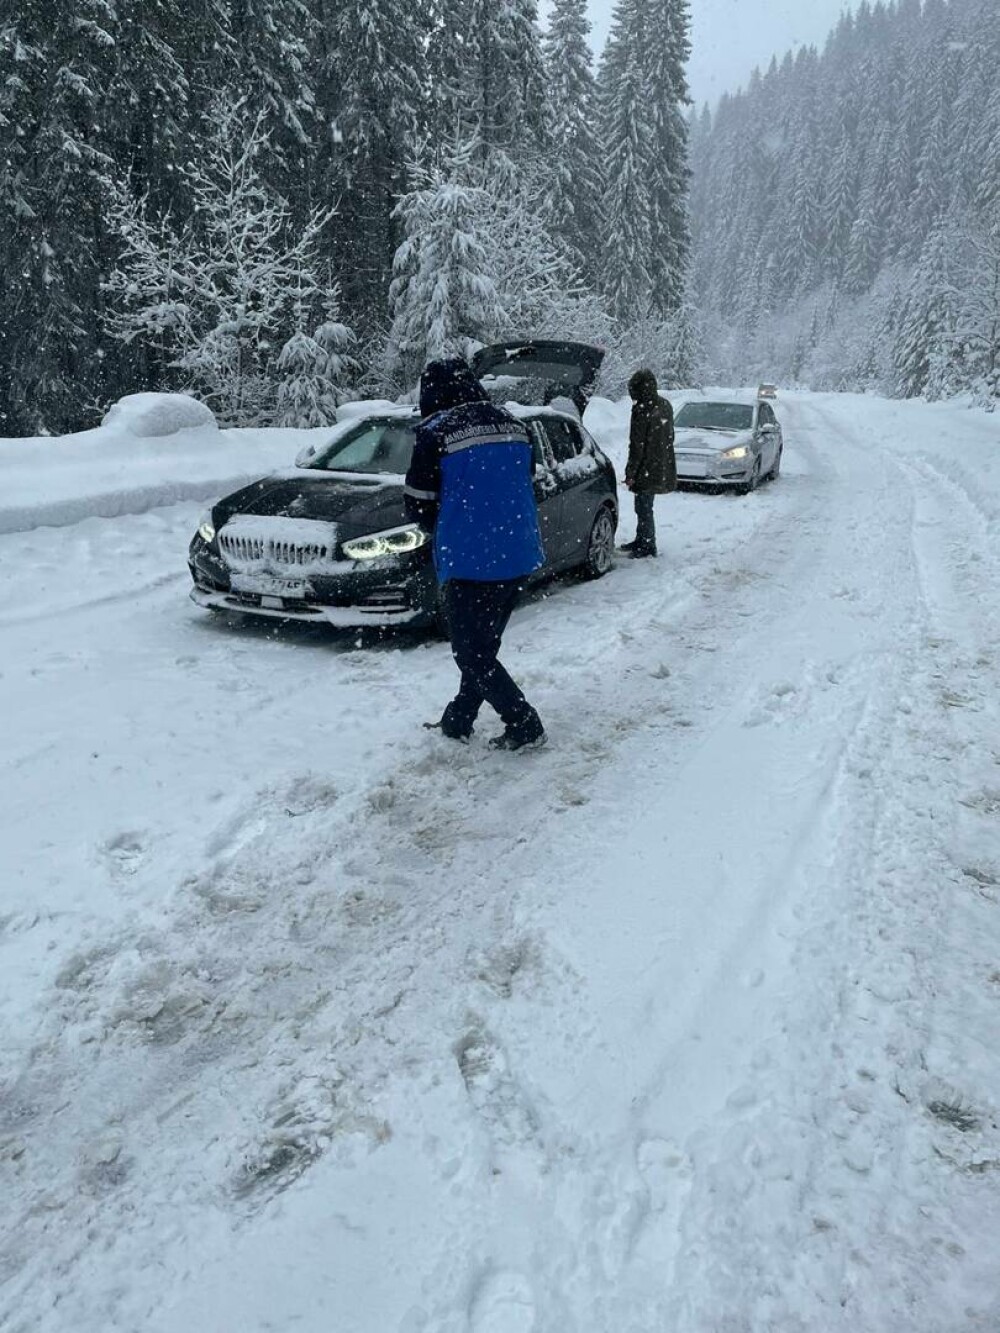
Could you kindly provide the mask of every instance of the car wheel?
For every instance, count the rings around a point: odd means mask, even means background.
[[[773,481],[779,478],[783,447],[779,445],[779,449],[775,459],[774,465],[768,474],[768,480]]]
[[[586,561],[581,565],[581,571],[585,577],[594,579],[602,577],[612,568],[614,552],[616,527],[614,515],[610,507],[605,504],[598,512],[594,519],[588,540]]]
[[[743,495],[751,493],[757,489],[761,480],[761,462],[759,454],[755,460],[749,480],[738,488],[738,492]]]

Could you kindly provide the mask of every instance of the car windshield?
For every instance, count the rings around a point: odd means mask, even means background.
[[[682,406],[675,419],[675,427],[726,430],[733,431],[751,429],[753,424],[753,407],[736,403],[709,402],[695,403],[691,402]]]
[[[308,465],[309,470],[405,475],[409,466],[414,444],[413,426],[407,422],[389,419],[364,421],[323,450]]]

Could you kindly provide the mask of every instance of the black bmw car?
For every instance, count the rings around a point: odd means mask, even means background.
[[[220,500],[200,523],[189,550],[193,601],[206,608],[351,627],[423,626],[439,620],[438,593],[428,536],[406,518],[402,491],[420,415],[412,407],[399,407],[352,419],[335,428],[327,444],[302,456],[294,470],[266,477]],[[512,408],[527,426],[535,451],[535,487],[546,561],[536,580],[573,568],[598,578],[611,568],[619,512],[614,467],[582,425],[573,405],[589,397],[601,350],[568,343],[521,342],[482,350],[475,363],[493,397],[501,397],[516,380],[522,405]],[[535,396],[551,406],[524,405],[525,396]]]

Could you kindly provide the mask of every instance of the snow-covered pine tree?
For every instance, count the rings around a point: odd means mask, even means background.
[[[244,96],[260,117],[264,135],[258,155],[258,171],[263,182],[287,199],[297,221],[301,221],[311,205],[310,172],[316,128],[313,49],[317,41],[318,23],[313,12],[315,0],[209,0],[221,9],[221,28],[217,30],[210,65],[213,95],[222,92],[229,98]],[[206,1],[198,0],[193,19]]]
[[[546,172],[517,166],[499,151],[486,160],[470,163],[470,180],[478,184],[480,202],[474,225],[484,250],[487,269],[492,275],[502,316],[499,327],[522,336],[534,334],[549,317],[556,304],[582,296],[583,286],[575,265],[551,236],[546,207]]]
[[[649,0],[647,22],[649,39],[644,53],[651,134],[649,170],[651,217],[649,269],[653,307],[663,315],[680,308],[684,298],[690,246],[688,206],[689,183],[687,107],[690,100],[685,70],[691,52],[689,7],[687,0]]]
[[[325,378],[331,387],[331,391],[337,406],[352,397],[351,383],[357,375],[361,368],[355,353],[358,341],[354,331],[340,320],[338,306],[338,292],[333,292],[326,300],[326,317],[314,332],[313,338],[326,357],[323,371]]]
[[[821,207],[821,220],[820,235],[826,272],[836,280],[843,272],[852,229],[857,215],[857,200],[858,186],[855,150],[848,127],[845,123],[841,128],[826,192]]]
[[[549,147],[546,154],[546,182],[545,212],[556,243],[593,289],[598,285],[602,253],[601,202],[605,192],[598,122],[597,92],[588,37],[590,30],[586,0],[555,0],[543,44],[549,107]]]
[[[893,351],[897,391],[903,398],[924,395],[937,399],[962,388],[958,339],[960,296],[956,283],[956,249],[960,242],[958,216],[953,210],[939,220],[924,245],[917,268],[907,292]]]
[[[958,256],[956,278],[959,294],[957,338],[969,388],[983,403],[994,404],[1000,399],[1000,201],[990,209],[975,213],[966,223]]]
[[[296,330],[281,349],[277,359],[278,384],[274,420],[275,426],[305,429],[330,425],[335,421],[337,403],[325,374],[327,355],[316,340],[300,328]]]
[[[339,319],[339,292],[334,288],[325,298],[325,318],[310,336],[303,324],[308,313],[300,301],[296,303],[296,330],[280,351],[277,361],[278,386],[274,423],[279,426],[307,428],[329,425],[335,421],[337,408],[352,397],[349,381],[357,376],[360,366],[353,353],[357,344],[356,334]]]
[[[428,41],[425,56],[427,83],[424,100],[424,122],[428,147],[443,148],[473,135],[477,129],[475,111],[467,94],[474,49],[470,17],[472,0],[427,0]]]
[[[547,139],[545,76],[536,0],[468,0],[466,15],[468,26],[462,36],[465,58],[463,90],[478,136],[480,155],[484,159],[498,149],[517,162],[536,157]]]
[[[613,313],[623,322],[636,318],[649,302],[653,283],[650,275],[653,226],[650,161],[654,142],[654,128],[644,58],[648,36],[648,0],[618,0],[601,69],[602,133],[605,154],[607,189],[604,202],[606,241],[602,287]]]
[[[101,137],[101,97],[114,68],[116,15],[109,0],[27,0],[0,23],[0,268],[5,276],[0,286],[0,427],[6,434],[68,430],[80,423],[81,408],[103,392],[100,272],[109,255],[100,202],[111,164]]]
[[[503,316],[488,252],[476,227],[489,203],[489,196],[475,180],[474,161],[479,155],[479,144],[473,139],[449,150],[439,165],[414,169],[416,184],[397,205],[405,236],[395,256],[394,277],[390,290],[392,318],[386,374],[394,383],[411,386],[428,360],[467,352],[473,341],[489,342],[503,325]]]
[[[335,225],[337,270],[342,276],[344,296],[355,323],[367,331],[381,323],[386,307],[393,257],[402,235],[393,209],[406,187],[406,164],[425,120],[426,58],[429,34],[423,9],[405,0],[362,0],[323,7],[325,60],[320,85],[322,122],[336,127],[336,134],[329,137],[323,165],[323,189],[341,199]]]

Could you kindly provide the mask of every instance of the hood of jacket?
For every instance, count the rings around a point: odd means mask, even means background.
[[[630,396],[637,402],[651,402],[656,400],[658,395],[658,386],[654,373],[648,369],[641,369],[631,376],[628,386]]]
[[[475,377],[467,363],[461,357],[429,362],[421,376],[419,406],[421,416],[425,419],[438,413],[463,405],[489,401],[486,391]]]

